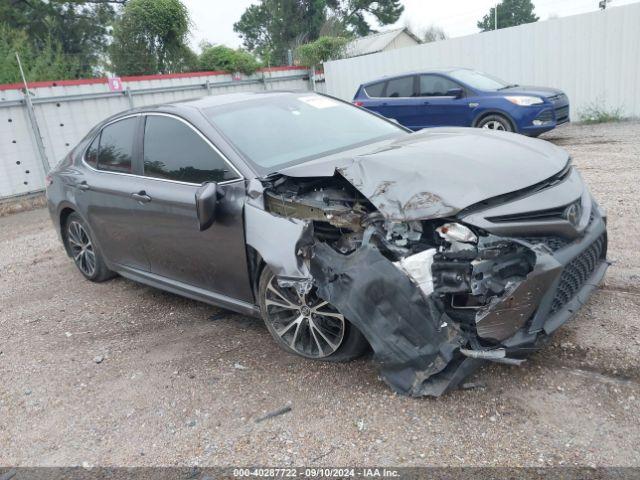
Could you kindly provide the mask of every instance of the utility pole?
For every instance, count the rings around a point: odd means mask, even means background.
[[[27,113],[32,129],[33,134],[39,154],[45,176],[49,173],[50,168],[40,130],[37,121],[27,82],[18,53],[16,52],[15,54],[24,86],[24,95]]]
[[[498,3],[496,3],[494,10],[494,30],[497,30],[498,17],[497,15],[498,7]]]

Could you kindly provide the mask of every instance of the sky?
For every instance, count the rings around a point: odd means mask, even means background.
[[[478,32],[476,24],[495,4],[496,0],[402,0],[405,10],[402,17],[395,25],[377,28],[383,30],[409,25],[412,30],[419,34],[432,24],[441,27],[449,37],[455,37],[473,34]],[[241,47],[241,40],[233,30],[233,25],[249,5],[258,3],[258,0],[183,0],[190,12],[194,26],[191,43],[195,49],[204,40],[212,43],[223,44],[233,47]],[[533,0],[535,11],[542,21],[555,16],[561,17],[594,11],[598,9],[599,0]],[[611,0],[608,8],[634,3],[640,0]]]

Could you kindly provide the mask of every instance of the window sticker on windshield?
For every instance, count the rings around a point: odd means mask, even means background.
[[[299,97],[299,100],[315,108],[321,109],[333,107],[338,106],[340,103],[329,98],[321,96],[306,96],[304,97]]]

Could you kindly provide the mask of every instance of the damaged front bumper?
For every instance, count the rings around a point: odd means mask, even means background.
[[[485,362],[518,363],[515,359],[533,351],[554,331],[568,320],[584,303],[603,278],[608,266],[606,259],[607,241],[605,219],[594,205],[591,219],[581,237],[571,242],[546,241],[545,237],[510,239],[522,245],[535,254],[535,265],[523,281],[511,283],[502,296],[483,307],[474,310],[474,323],[465,325],[451,317],[453,312],[434,295],[425,295],[418,284],[391,262],[373,245],[364,245],[350,255],[342,255],[325,244],[315,244],[310,264],[310,270],[319,294],[344,314],[368,339],[381,367],[381,374],[386,383],[398,393],[413,396],[438,396],[454,388],[466,377]]]

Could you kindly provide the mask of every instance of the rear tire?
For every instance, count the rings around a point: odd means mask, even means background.
[[[68,216],[65,222],[63,232],[64,243],[67,250],[82,275],[87,279],[94,282],[102,282],[114,277],[115,273],[108,269],[104,261],[103,254],[94,240],[87,225],[78,214],[74,212]]]
[[[278,345],[285,351],[311,359],[332,362],[346,362],[361,356],[369,347],[368,342],[361,333],[332,306],[318,297],[314,288],[306,295],[298,295],[295,289],[280,287],[273,273],[266,266],[261,273],[259,283],[259,300],[262,316],[266,326]]]
[[[497,114],[492,114],[483,118],[477,123],[476,127],[478,128],[494,130],[511,132],[515,131],[511,123],[505,116]]]

